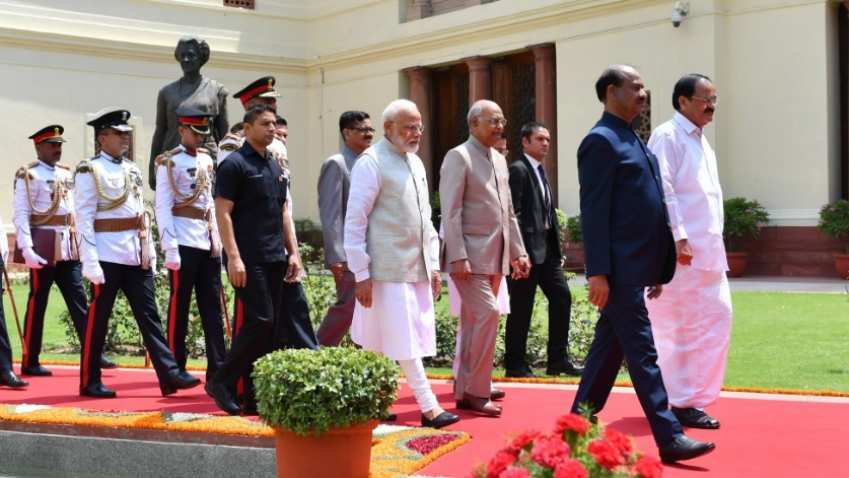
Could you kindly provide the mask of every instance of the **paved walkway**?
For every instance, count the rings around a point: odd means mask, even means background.
[[[741,291],[754,292],[833,293],[849,293],[849,281],[836,279],[809,277],[763,276],[750,276],[730,279],[732,293]],[[568,282],[571,287],[584,287],[586,283],[585,276],[579,275]]]

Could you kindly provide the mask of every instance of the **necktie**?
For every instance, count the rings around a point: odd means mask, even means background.
[[[551,224],[551,206],[550,187],[543,166],[539,165],[537,168],[541,179],[543,184],[544,190],[543,194],[544,198],[544,202],[545,212],[544,210],[545,225],[546,229],[550,228]]]

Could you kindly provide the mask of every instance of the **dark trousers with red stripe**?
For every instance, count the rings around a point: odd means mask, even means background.
[[[185,371],[187,358],[186,344],[189,310],[193,290],[195,295],[204,335],[207,361],[206,379],[213,377],[224,360],[226,352],[221,305],[221,259],[210,255],[210,251],[179,245],[180,263],[180,270],[169,272],[171,290],[168,315],[168,343],[180,369]]]
[[[39,357],[42,345],[45,314],[52,285],[57,285],[63,297],[79,339],[82,344],[86,323],[87,301],[81,275],[81,263],[77,261],[60,261],[54,266],[30,270],[30,288],[24,324],[24,339],[27,345],[27,352],[22,357],[22,366],[34,367],[39,365]]]
[[[81,360],[81,387],[101,382],[100,356],[102,352],[106,336],[108,322],[118,291],[122,291],[127,299],[140,331],[144,345],[149,354],[160,383],[168,383],[179,372],[179,368],[168,346],[161,329],[161,322],[154,296],[154,278],[151,270],[144,270],[139,266],[132,266],[100,261],[106,279],[102,285],[92,285],[92,298],[89,307]]]
[[[232,344],[225,360],[214,379],[218,382],[235,390],[238,395],[242,395],[244,401],[252,401],[252,389],[242,379],[250,374],[255,360],[273,350],[275,346],[274,338],[276,311],[281,306],[282,296],[282,280],[286,270],[286,262],[275,262],[271,263],[246,264],[246,287],[236,289],[236,310]]]
[[[12,371],[12,352],[11,345],[7,330],[2,297],[2,293],[5,291],[3,283],[0,283],[0,371]],[[4,269],[1,261],[0,260],[0,274]]]

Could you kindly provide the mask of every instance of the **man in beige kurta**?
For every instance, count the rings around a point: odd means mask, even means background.
[[[530,267],[513,209],[508,181],[509,175],[505,158],[493,148],[502,135],[506,121],[499,106],[489,100],[480,100],[471,107],[468,116],[470,139],[446,153],[441,169],[440,194],[445,246],[442,269],[448,271],[463,300],[460,313],[462,329],[458,371],[455,378],[454,393],[458,408],[474,410],[485,415],[500,416],[501,408],[490,402],[491,382],[494,349],[500,313],[496,299],[499,286],[512,265],[515,278],[527,277]]]

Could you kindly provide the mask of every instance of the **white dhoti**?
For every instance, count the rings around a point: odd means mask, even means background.
[[[436,340],[432,290],[429,282],[403,283],[373,281],[372,304],[371,308],[364,308],[358,301],[355,306],[351,330],[352,340],[367,350],[380,352],[394,360],[406,360],[432,356],[436,354]]]
[[[717,399],[724,379],[732,320],[732,306],[729,285],[725,272],[701,270],[679,265],[672,282],[664,286],[661,298],[646,301],[663,381],[668,392],[670,405],[677,408],[705,408]]]

